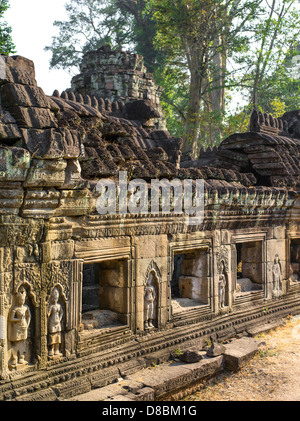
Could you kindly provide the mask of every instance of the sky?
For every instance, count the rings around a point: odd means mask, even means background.
[[[10,0],[10,8],[4,13],[4,19],[12,29],[12,37],[13,41],[16,46],[16,54],[20,55],[32,60],[35,65],[36,79],[38,84],[44,91],[46,95],[51,95],[56,88],[60,93],[64,90],[70,87],[71,76],[64,70],[49,70],[49,64],[51,57],[51,52],[45,52],[43,47],[51,45],[51,40],[53,36],[58,34],[58,29],[52,25],[55,20],[66,20],[66,14],[64,6],[67,0],[52,0],[48,1],[42,0]]]

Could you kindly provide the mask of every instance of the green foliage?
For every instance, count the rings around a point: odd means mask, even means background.
[[[180,66],[188,77],[189,82],[188,93],[188,100],[181,111],[185,118],[185,145],[191,144],[194,151],[199,138],[202,145],[219,143],[222,138],[222,125],[224,125],[225,107],[224,102],[225,88],[229,81],[234,85],[236,80],[234,76],[229,77],[227,62],[233,55],[247,50],[249,40],[245,33],[249,28],[255,19],[257,9],[263,1],[230,0],[225,2],[213,0],[162,0],[149,0],[157,26],[156,46],[164,51],[170,66]]]
[[[263,2],[260,8],[260,12],[257,17],[252,23],[251,32],[248,36],[249,40],[249,47],[234,57],[236,63],[245,66],[246,71],[240,72],[241,77],[236,79],[244,88],[253,107],[260,106],[269,110],[272,109],[270,102],[272,96],[280,98],[292,81],[288,78],[287,69],[284,64],[286,59],[298,38],[299,34],[299,26],[300,22],[299,11],[295,0],[274,0],[270,2]]]
[[[185,115],[185,111],[188,101],[188,95],[189,81],[187,75],[179,65],[176,66],[161,62],[161,63],[154,73],[154,78],[157,84],[163,88],[161,99],[161,104],[163,108],[166,119],[168,129],[171,134],[176,137],[181,137],[184,135]]]
[[[66,6],[68,21],[57,21],[53,24],[59,29],[59,34],[52,39],[52,45],[44,48],[52,53],[50,67],[69,69],[79,68],[82,55],[89,50],[96,49],[108,43],[113,48],[130,50],[143,55],[148,71],[153,72],[156,83],[163,87],[161,101],[170,133],[175,136],[184,137],[189,141],[204,146],[214,146],[231,133],[246,131],[253,106],[277,117],[290,110],[300,108],[300,74],[295,76],[295,57],[300,55],[297,43],[300,20],[295,0],[156,0],[69,0]],[[244,105],[234,109],[230,98],[236,91],[243,100]]]
[[[294,110],[300,108],[300,70],[299,75],[293,73],[294,69],[289,67],[287,61],[285,60],[273,73],[270,77],[264,80],[264,88],[258,97],[259,104],[265,112],[271,113],[276,117],[283,115],[284,112]]]
[[[211,339],[207,338],[205,338],[205,345],[208,349],[209,348],[212,346],[212,342]]]
[[[174,352],[177,357],[181,356],[183,353],[183,352],[180,348],[179,346],[178,348],[176,348]]]
[[[258,349],[258,354],[259,358],[263,358],[270,357],[278,356],[279,355],[279,351],[268,349]]]
[[[155,50],[153,44],[156,29],[150,11],[146,12],[146,1],[142,0],[70,0],[65,6],[69,20],[63,21],[55,21],[54,24],[59,30],[58,36],[53,36],[51,45],[44,48],[52,53],[52,57],[50,63],[50,68],[62,68],[68,70],[79,66],[82,55],[86,52],[91,50],[95,50],[108,43],[114,49],[123,49],[135,51],[143,56],[148,71],[152,72],[160,61],[160,53]]]
[[[132,44],[134,51],[143,56],[148,72],[154,73],[157,69],[162,67],[161,64],[164,60],[164,54],[155,48],[153,40],[154,41],[156,34],[156,26],[152,11],[149,7],[149,3],[148,0],[115,0],[116,5],[123,14],[127,14],[131,19],[130,43]]]
[[[218,144],[217,138],[219,133],[221,139],[235,132],[247,131],[251,111],[254,107],[263,112],[271,113],[276,117],[281,116],[287,111],[300,108],[300,64],[296,62],[299,57],[299,48],[296,43],[298,38],[298,29],[300,21],[297,6],[293,0],[286,0],[280,1],[274,0],[270,2],[261,2],[255,16],[248,22],[243,31],[246,35],[240,47],[229,49],[229,56],[233,61],[230,70],[228,65],[225,81],[227,98],[230,98],[230,93],[237,92],[243,99],[245,105],[234,110],[230,110],[231,102],[228,100],[221,120],[215,120],[214,138],[207,142],[210,132],[206,130],[205,136],[200,136],[200,142],[206,144]],[[207,118],[208,124],[213,118]]]
[[[15,46],[12,40],[11,34],[12,30],[3,19],[3,16],[5,12],[9,7],[9,5],[8,0],[0,0],[0,53],[8,55],[12,53],[15,53]]]
[[[114,0],[70,0],[65,6],[68,17],[68,21],[55,21],[54,24],[59,30],[59,35],[52,38],[52,46],[45,46],[45,51],[52,51],[52,57],[50,63],[50,68],[62,68],[68,70],[79,66],[82,55],[88,51],[97,49],[106,44],[110,44],[114,48],[121,49],[130,38],[131,28],[131,19],[127,14],[121,13]]]
[[[204,148],[217,146],[227,137],[236,132],[241,133],[246,132],[248,128],[252,109],[249,105],[246,107],[238,107],[233,114],[224,111],[221,113],[209,111],[200,111],[200,118],[199,141],[199,146]]]

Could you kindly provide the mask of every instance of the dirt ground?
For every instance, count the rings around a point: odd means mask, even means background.
[[[251,361],[242,369],[236,373],[224,372],[214,378],[190,391],[191,393],[182,398],[179,400],[190,401],[300,401],[300,316],[285,318],[285,325],[267,333],[256,336],[264,340],[265,344]]]

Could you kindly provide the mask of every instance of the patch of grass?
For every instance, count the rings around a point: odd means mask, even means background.
[[[212,346],[212,341],[210,339],[206,338],[205,341],[206,346],[209,348]]]
[[[258,352],[258,356],[261,358],[271,357],[278,356],[279,354],[279,352],[275,350],[267,349],[259,349]]]
[[[178,357],[183,354],[183,352],[179,347],[174,350],[176,351],[174,351],[176,356]]]

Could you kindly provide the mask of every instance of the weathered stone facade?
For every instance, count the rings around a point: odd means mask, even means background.
[[[89,95],[101,100],[102,106],[107,111],[111,110],[116,111],[128,118],[140,120],[145,118],[141,109],[145,108],[145,104],[150,105],[149,111],[149,117],[156,117],[147,122],[157,129],[165,130],[166,128],[164,115],[160,103],[160,99],[162,91],[160,87],[155,84],[152,74],[147,72],[142,56],[122,51],[112,51],[110,46],[103,46],[99,50],[89,52],[84,55],[80,68],[81,73],[73,78],[71,82],[72,90],[82,95]],[[137,100],[138,107],[134,106]]]
[[[117,108],[106,109],[96,96],[83,96],[77,90],[46,96],[36,83],[33,62],[20,56],[0,56],[6,73],[1,79],[0,178],[0,400],[53,400],[78,394],[107,384],[156,360],[166,360],[179,345],[183,350],[192,345],[202,346],[207,337],[217,341],[244,333],[253,327],[300,311],[299,245],[300,240],[299,185],[299,159],[298,114],[288,115],[282,120],[253,113],[249,132],[233,135],[223,141],[207,166],[198,165],[201,160],[186,160],[181,166],[181,140],[171,137],[166,130],[158,130],[148,121],[157,117],[148,111],[154,106],[145,101],[143,111],[148,118],[126,119]],[[97,209],[97,180],[118,180],[119,171],[127,171],[128,181],[141,178],[150,184],[152,179],[204,179],[205,217],[198,225],[187,225],[184,215],[172,212],[164,213],[100,215]]]

